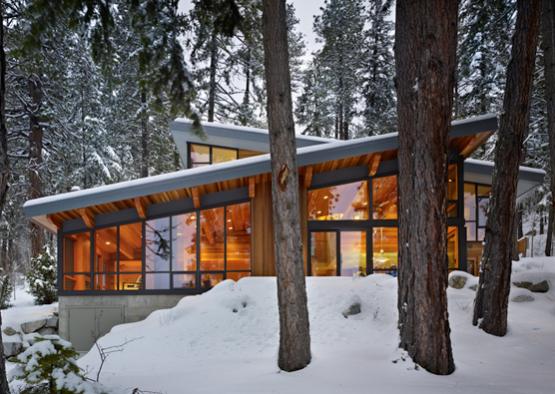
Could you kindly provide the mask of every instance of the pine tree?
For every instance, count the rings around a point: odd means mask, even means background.
[[[32,258],[30,269],[26,276],[26,280],[29,286],[30,292],[34,297],[36,305],[51,304],[57,300],[57,288],[56,284],[57,280],[57,267],[56,260],[51,253],[49,248],[45,247],[42,252],[42,253]]]

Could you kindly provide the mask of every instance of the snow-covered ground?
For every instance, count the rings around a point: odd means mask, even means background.
[[[533,293],[534,302],[509,304],[509,334],[502,338],[490,336],[472,326],[471,321],[474,291],[467,287],[476,282],[474,277],[462,290],[448,288],[450,318],[456,373],[446,377],[435,376],[415,367],[397,347],[396,279],[386,275],[374,275],[364,278],[307,278],[313,361],[305,370],[292,373],[279,372],[276,363],[278,331],[275,278],[245,278],[238,282],[226,281],[203,295],[183,298],[173,309],[156,311],[144,321],[115,327],[99,341],[103,347],[127,343],[121,352],[111,353],[103,367],[101,382],[123,394],[134,388],[164,393],[381,393],[496,393],[555,393],[555,258],[523,259],[514,266],[514,280],[549,280],[552,289],[546,294]],[[80,365],[94,375],[99,365],[98,351],[93,349],[80,360]],[[345,319],[341,312],[354,302],[362,303],[362,313]],[[513,287],[511,296],[529,291]]]

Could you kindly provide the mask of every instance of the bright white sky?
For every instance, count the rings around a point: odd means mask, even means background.
[[[312,30],[313,24],[313,16],[321,13],[320,9],[324,4],[324,0],[288,0],[288,2],[294,5],[296,10],[296,14],[299,19],[298,29],[304,36],[308,55],[315,50],[318,46],[315,41],[315,35]],[[180,0],[179,7],[180,11],[188,11],[191,7],[191,0]]]

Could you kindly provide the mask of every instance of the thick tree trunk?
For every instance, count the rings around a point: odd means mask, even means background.
[[[5,7],[4,0],[0,0],[0,222],[3,218],[3,214],[8,188],[8,182],[10,171],[8,156],[7,135],[5,112],[5,99],[6,88],[5,84],[6,62],[4,46],[4,37],[3,22]],[[5,394],[10,392],[6,376],[3,346],[0,346],[0,393]],[[0,313],[0,327],[2,322]]]
[[[514,217],[516,213],[516,194],[519,166],[523,156],[523,143],[528,127],[532,82],[539,28],[541,0],[519,0],[517,4],[517,20],[512,42],[511,59],[507,69],[507,74],[503,108],[495,151],[495,164],[493,177],[492,192],[486,225],[485,245],[481,263],[479,286],[475,301],[473,323],[488,333],[499,336],[505,336],[507,329],[507,315],[510,284],[513,231],[515,224]]]
[[[280,327],[280,339],[278,361],[279,368],[286,371],[292,371],[301,369],[308,365],[311,359],[309,325],[305,279],[303,264],[300,217],[298,170],[297,172],[295,133],[292,111],[291,90],[288,51],[285,0],[263,0],[263,26],[266,82],[267,90],[267,107],[272,174],[272,190],[275,257]]]
[[[148,126],[149,118],[147,107],[147,100],[145,88],[141,88],[141,105],[142,109],[140,117],[141,115],[141,177],[148,177],[149,175],[150,158],[149,155],[149,130]]]
[[[549,157],[550,173],[551,205],[549,210],[548,227],[545,254],[551,256],[554,229],[555,209],[555,0],[543,0],[542,13],[542,41],[541,43],[544,54],[545,96],[546,101],[549,145]]]
[[[446,293],[448,269],[447,259],[446,191],[447,169],[447,136],[450,125],[453,97],[455,69],[457,18],[457,1],[427,0],[423,1],[398,0],[396,8],[396,35],[395,39],[396,79],[398,102],[397,108],[399,123],[399,184],[400,188],[398,301],[400,340],[400,347],[406,350],[416,363],[434,374],[451,374],[455,369],[452,355]]]
[[[42,102],[43,95],[40,80],[34,76],[28,78],[28,93],[32,103],[29,113],[29,155],[28,172],[29,184],[28,195],[29,199],[33,199],[42,197],[42,182],[40,176],[40,171],[42,164],[43,134],[43,130],[40,124],[40,118],[38,115]],[[31,258],[38,256],[42,251],[44,244],[44,233],[42,229],[34,223],[30,223],[30,254]]]
[[[216,78],[218,55],[217,38],[217,34],[215,29],[213,29],[212,34],[210,45],[210,63],[209,68],[210,72],[209,77],[209,86],[208,109],[208,122],[214,122],[215,110],[216,88],[217,90]]]

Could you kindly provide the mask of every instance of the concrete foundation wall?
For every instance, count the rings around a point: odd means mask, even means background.
[[[152,312],[159,309],[171,308],[176,305],[183,295],[125,295],[93,296],[89,295],[83,296],[59,296],[59,336],[72,342],[77,351],[88,351],[94,344],[95,340],[107,333],[115,325],[143,320]]]

